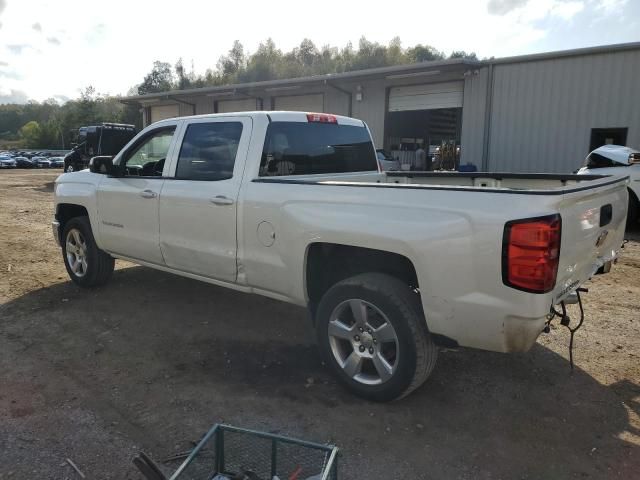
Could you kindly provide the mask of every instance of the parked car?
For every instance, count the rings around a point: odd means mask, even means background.
[[[321,351],[339,381],[355,393],[371,400],[385,401],[403,397],[422,384],[434,368],[439,345],[469,347],[504,352],[526,352],[547,327],[552,306],[580,296],[575,291],[598,270],[607,271],[622,244],[628,198],[625,177],[590,175],[512,174],[441,172],[380,172],[368,127],[360,120],[326,114],[294,112],[249,112],[175,118],[153,123],[131,140],[115,157],[93,157],[88,170],[64,174],[55,181],[53,233],[71,280],[82,287],[96,287],[109,281],[117,258],[248,293],[256,293],[309,308]]]
[[[34,162],[31,160],[23,156],[17,156],[13,158],[16,162],[17,166],[17,168],[34,168],[35,166]]]
[[[51,167],[51,163],[49,159],[45,157],[41,156],[35,156],[31,159],[34,164],[35,164],[37,168],[49,168]]]
[[[400,170],[400,162],[392,157],[389,153],[386,152],[382,149],[377,149],[376,154],[380,168],[381,170],[386,171],[395,171]]]
[[[578,174],[628,175],[630,178],[630,182],[628,186],[629,198],[627,221],[628,226],[636,225],[640,220],[640,150],[618,145],[604,145],[591,152],[586,158],[583,167],[578,170]]]
[[[49,159],[51,168],[63,168],[64,166],[64,158],[62,157],[50,157]]]
[[[0,155],[0,168],[16,168],[16,163],[15,159],[8,155]]]

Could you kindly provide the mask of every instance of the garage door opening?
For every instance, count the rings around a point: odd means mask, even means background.
[[[307,95],[297,95],[274,97],[274,110],[294,111],[315,112],[324,112],[324,98],[323,94],[311,94]]]
[[[165,119],[177,117],[179,116],[179,105],[163,105],[159,106],[151,106],[151,123],[157,122]]]
[[[392,87],[389,91],[389,106],[385,126],[385,149],[398,163],[400,169],[407,170],[430,170],[443,169],[452,170],[457,168],[459,163],[461,122],[462,116],[462,82],[449,82],[447,83],[419,85],[400,87]]]

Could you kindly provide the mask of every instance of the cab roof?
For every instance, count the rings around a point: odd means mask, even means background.
[[[640,153],[640,151],[629,147],[617,145],[604,145],[592,151],[591,153],[595,153],[611,160],[617,163],[628,165],[629,163],[630,155],[634,153]]]
[[[291,111],[245,111],[239,112],[218,113],[175,117],[161,120],[154,123],[177,120],[184,120],[208,118],[233,117],[243,116],[244,117],[267,117],[272,121],[282,122],[327,123],[332,123],[340,125],[347,125],[364,127],[365,123],[361,120],[345,116],[326,113]]]

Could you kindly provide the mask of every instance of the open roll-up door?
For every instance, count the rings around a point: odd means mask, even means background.
[[[151,106],[151,123],[155,122],[169,118],[179,117],[179,105],[163,105],[161,106]]]
[[[274,108],[276,110],[314,112],[324,112],[324,101],[323,94],[311,94],[309,95],[296,95],[275,97]]]
[[[218,105],[217,112],[220,113],[238,112],[249,111],[253,111],[257,110],[256,99],[254,98],[242,98],[244,99],[222,100],[218,101]]]
[[[463,100],[463,82],[448,82],[442,83],[395,87],[391,88],[389,94],[389,111],[392,112],[418,110],[425,110],[449,108],[461,108]]]

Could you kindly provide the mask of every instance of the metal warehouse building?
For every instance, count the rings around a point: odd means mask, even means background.
[[[479,61],[456,59],[308,77],[183,90],[123,98],[123,102],[141,105],[144,125],[166,118],[197,114],[259,110],[295,110],[332,113],[351,116],[364,120],[370,128],[377,148],[384,148],[397,158],[411,154],[420,144],[432,152],[444,142],[460,147],[460,164],[473,163],[481,170],[524,172],[568,172],[576,169],[589,151],[605,143],[612,143],[640,147],[640,43],[633,43]]]

